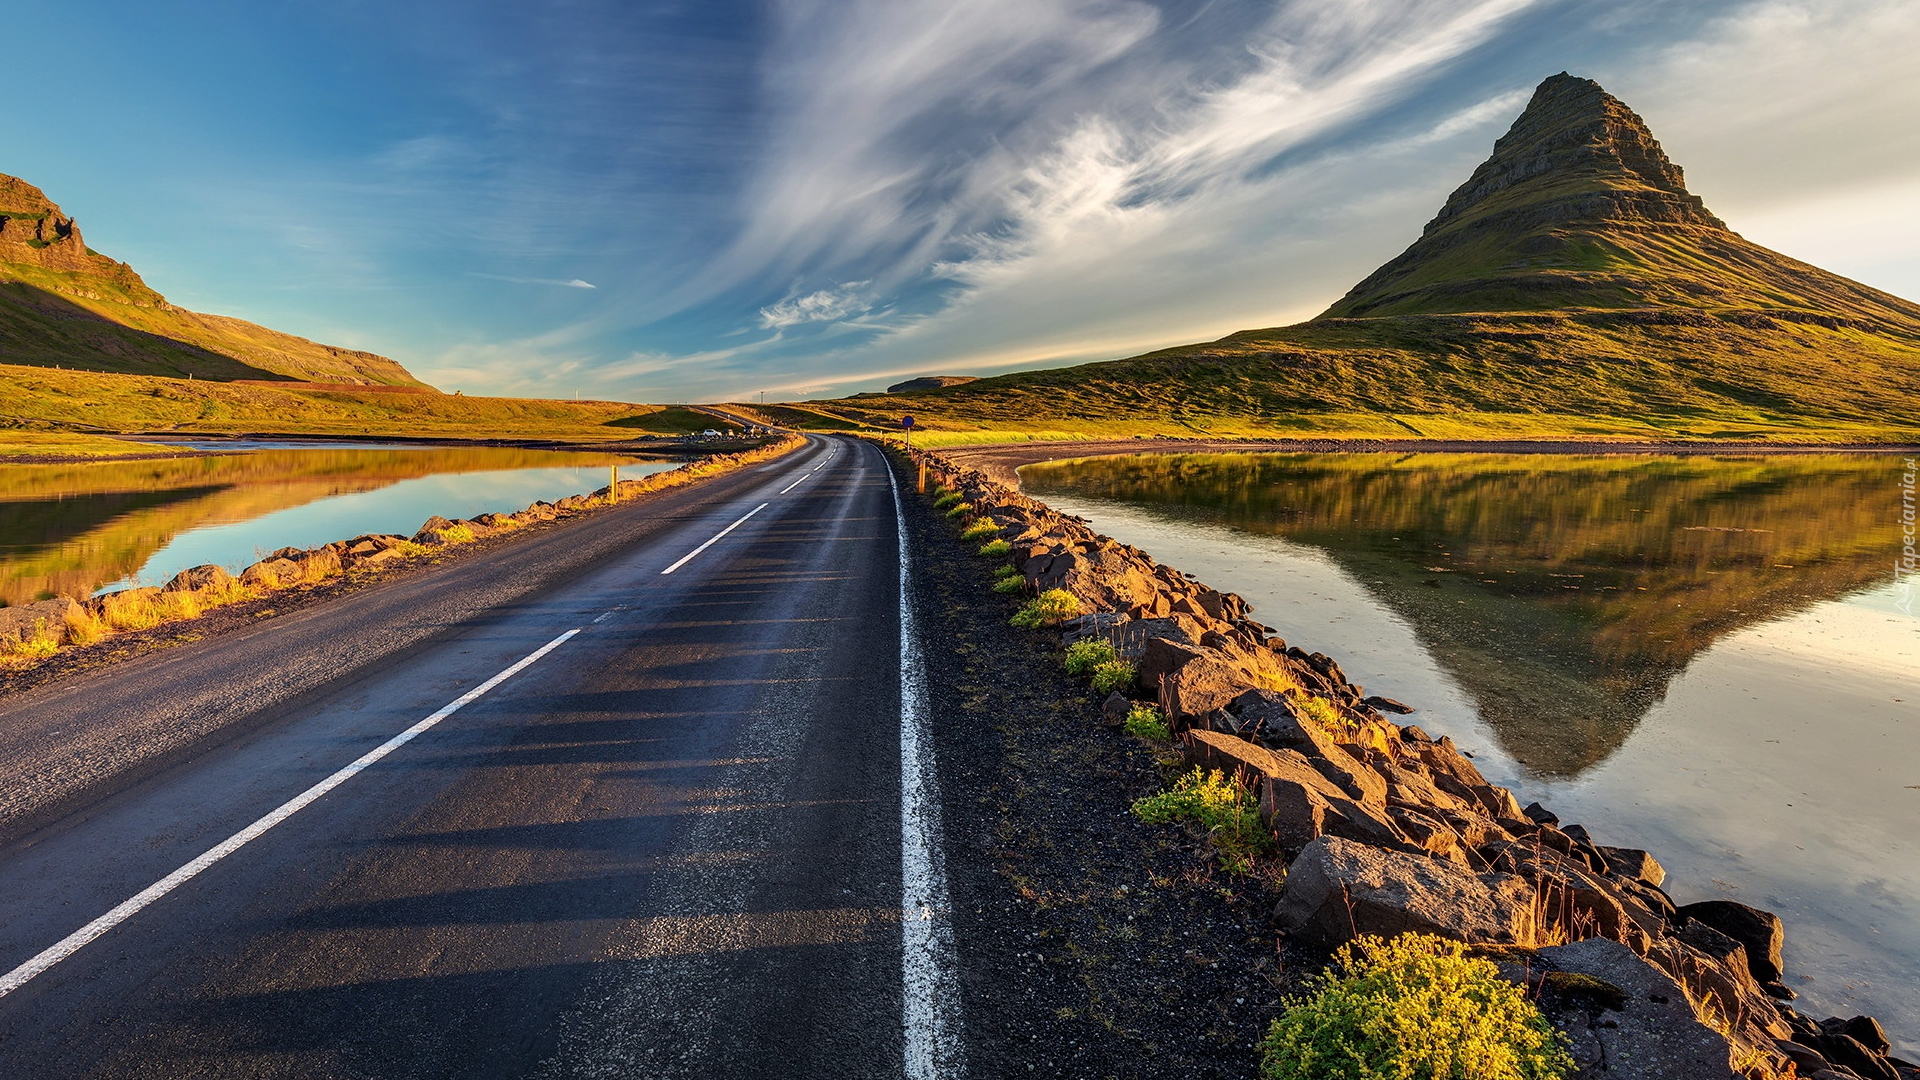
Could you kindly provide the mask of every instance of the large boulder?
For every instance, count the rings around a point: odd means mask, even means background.
[[[269,558],[251,565],[244,569],[240,577],[241,585],[257,588],[278,588],[299,580],[302,573],[302,567],[291,560],[282,558]]]
[[[337,574],[342,568],[342,562],[338,552],[330,548],[321,548],[287,557],[298,566],[304,577],[311,580],[317,580]]]
[[[1163,638],[1150,639],[1145,643],[1137,669],[1141,687],[1160,690],[1169,709],[1169,718],[1176,720],[1193,718],[1227,706],[1251,688],[1286,685],[1291,678],[1284,661],[1265,649],[1249,648],[1221,635],[1202,636],[1212,645],[1186,645]]]
[[[1535,917],[1533,892],[1522,878],[1502,874],[1476,874],[1450,862],[1378,848],[1336,836],[1324,836],[1307,845],[1292,864],[1274,916],[1283,928],[1328,942],[1341,942],[1363,934],[1395,935],[1420,931],[1467,942],[1525,944]]]
[[[1745,960],[1754,978],[1771,993],[1781,997],[1791,997],[1793,993],[1782,983],[1784,931],[1783,923],[1777,915],[1733,901],[1713,900],[1678,907],[1676,915],[1682,919],[1696,920],[1745,946]]]
[[[1028,571],[1040,590],[1059,588],[1074,593],[1088,609],[1125,611],[1143,604],[1151,605],[1160,589],[1150,567],[1141,556],[1110,540],[1104,542],[1084,543],[1054,555],[1038,565],[1029,559]]]
[[[180,572],[164,586],[163,591],[169,592],[212,591],[224,590],[232,586],[234,579],[225,569],[217,565],[207,564],[189,568]]]
[[[1270,750],[1232,735],[1194,728],[1182,734],[1183,755],[1188,765],[1240,777],[1258,796],[1262,818],[1270,825],[1281,848],[1298,852],[1323,834],[1401,850],[1418,850],[1421,845],[1409,840],[1387,815],[1384,802],[1366,803],[1350,796],[1337,775],[1329,775],[1326,764],[1290,750]]]
[[[1593,938],[1539,950],[1539,958],[1555,971],[1595,980],[1619,992],[1610,996],[1609,1008],[1568,1010],[1561,1019],[1572,1040],[1572,1050],[1581,1080],[1743,1080],[1731,1067],[1732,1047],[1725,1035],[1702,1023],[1695,1015],[1686,992],[1672,978],[1621,943],[1602,938]],[[1567,981],[1548,978],[1548,990]]]
[[[1666,871],[1647,851],[1640,849],[1610,847],[1602,845],[1595,848],[1603,859],[1609,872],[1656,888],[1665,883]]]
[[[433,515],[428,518],[416,532],[414,538],[415,542],[427,542],[421,538],[441,532],[451,527],[453,522],[439,515]]]
[[[43,634],[50,635],[55,642],[64,642],[66,637],[68,613],[78,606],[72,599],[56,598],[25,605],[0,608],[0,645],[25,641]]]

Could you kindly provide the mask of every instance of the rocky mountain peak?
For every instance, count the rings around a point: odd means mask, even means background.
[[[36,186],[16,177],[0,175],[0,214],[27,216],[38,216],[51,213],[56,216],[61,216],[59,208]]]
[[[74,219],[66,215],[38,187],[16,177],[0,175],[0,261],[68,272],[100,272],[122,277],[132,274],[111,261],[89,252]]]
[[[1641,117],[1595,82],[1563,72],[1544,80],[1507,133],[1497,141],[1492,154],[1450,197],[1425,231],[1429,236],[1479,209],[1498,210],[1519,202],[1535,204],[1543,197],[1559,204],[1565,219],[1624,217],[1719,228],[1726,226],[1686,189],[1682,170],[1671,162]]]

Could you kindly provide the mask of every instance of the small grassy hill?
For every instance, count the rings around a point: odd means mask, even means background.
[[[606,422],[609,427],[634,429],[639,432],[661,435],[682,435],[698,433],[707,430],[716,430],[725,433],[735,433],[740,430],[738,426],[718,417],[681,406],[666,406],[645,412],[637,412],[632,415]]]
[[[1452,196],[1417,241],[1314,320],[1103,363],[1001,376],[948,388],[811,403],[807,407],[884,427],[911,413],[933,443],[1025,435],[1119,436],[1162,433],[1265,436],[1766,438],[1902,442],[1920,437],[1920,306],[1752,244],[1731,231],[1695,197],[1638,116],[1591,81],[1562,74],[1547,80],[1491,156]]]
[[[248,379],[425,387],[397,362],[369,353],[332,347],[228,317],[191,312],[170,304],[129,266],[87,248],[76,223],[35,186],[12,176],[0,176],[0,362],[107,372],[225,380]]]
[[[0,453],[92,456],[152,449],[103,436],[165,431],[214,434],[271,433],[346,436],[369,435],[481,439],[489,438],[552,439],[587,442],[627,440],[651,434],[675,434],[717,425],[710,416],[659,406],[600,401],[566,401],[391,392],[391,388],[321,389],[299,384],[278,385],[107,374],[0,364]]]

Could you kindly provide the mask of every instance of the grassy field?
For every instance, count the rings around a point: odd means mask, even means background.
[[[597,401],[566,401],[278,388],[274,386],[0,365],[0,453],[97,457],[153,450],[148,446],[111,439],[111,435],[166,431],[214,434],[268,433],[355,436],[466,438],[535,438],[587,442],[627,440],[643,434],[675,434],[723,426],[704,414],[659,406]]]
[[[1206,437],[1408,437],[1500,439],[1736,439],[1845,442],[1906,442],[1920,438],[1920,338],[1894,330],[1790,320],[1778,313],[1654,310],[1341,318],[1235,334],[1215,342],[1165,350],[1129,359],[1008,375],[942,390],[806,403],[806,408],[890,429],[902,414],[915,415],[923,446],[1049,438]]]
[[[806,405],[790,404],[730,404],[725,406],[728,410],[739,415],[755,418],[766,424],[815,431],[848,431],[869,429],[871,425],[860,421],[843,418],[826,409],[817,409]]]

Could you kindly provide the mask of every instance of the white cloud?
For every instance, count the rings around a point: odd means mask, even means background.
[[[870,283],[862,281],[788,298],[759,310],[759,323],[764,328],[781,329],[807,323],[838,321],[869,312],[872,308],[871,302],[864,298],[863,291]]]
[[[598,287],[582,279],[558,279],[510,276],[478,272],[470,272],[472,276],[510,283],[552,286],[568,288],[593,290]]]
[[[752,192],[753,216],[726,262],[734,272],[846,262],[870,268],[873,293],[935,278],[959,285],[933,314],[899,320],[870,345],[814,360],[811,370],[848,380],[850,363],[877,375],[958,365],[971,369],[1115,355],[1311,314],[1378,262],[1406,245],[1457,178],[1401,168],[1412,150],[1452,157],[1463,135],[1479,156],[1528,91],[1510,86],[1401,144],[1274,170],[1267,163],[1367,118],[1488,37],[1532,0],[1294,3],[1280,5],[1231,61],[1156,53],[1154,12],[1133,4],[1033,0],[964,13],[946,4],[853,4],[844,25],[807,5],[794,5],[837,27],[804,33],[805,55],[775,77],[794,96],[787,136]],[[998,118],[994,136],[967,156],[926,154],[903,136],[955,114]],[[793,326],[812,304],[829,311],[841,294],[826,289],[764,310],[763,325]],[[1394,208],[1388,219],[1341,216],[1356,205]],[[1054,58],[1041,75],[1025,71],[1020,60],[1044,53]],[[1343,226],[1351,246],[1334,246]]]
[[[1642,113],[1687,175],[1690,186],[1726,216],[1823,196],[1836,189],[1875,188],[1920,176],[1920,78],[1915,78],[1914,43],[1920,40],[1920,4],[1910,0],[1757,0],[1706,26],[1695,39],[1654,51],[1651,58],[1624,58],[1601,81]]]
[[[1656,52],[1653,63],[1624,63],[1602,81],[1642,113],[1687,177],[1689,187],[1737,231],[1766,246],[1909,298],[1920,298],[1920,217],[1914,210],[1920,187],[1920,78],[1916,78],[1912,44],[1920,39],[1920,4],[1910,0],[1762,0],[1740,6],[1694,39]]]

